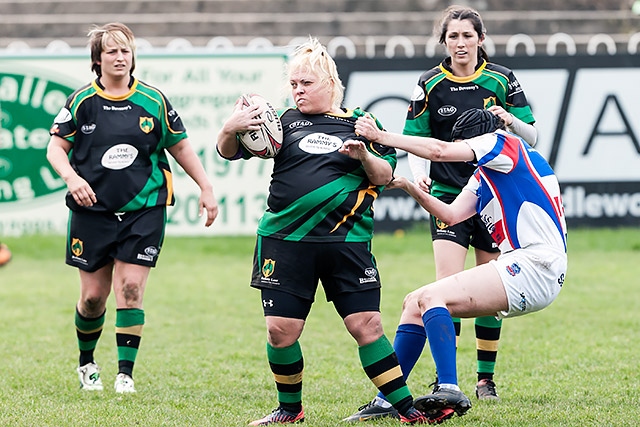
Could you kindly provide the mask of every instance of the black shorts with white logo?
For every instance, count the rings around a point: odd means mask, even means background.
[[[251,286],[262,289],[271,289],[291,294],[306,300],[314,302],[318,281],[322,282],[327,300],[336,302],[340,297],[375,289],[379,289],[381,285],[375,258],[371,252],[370,242],[336,242],[322,243],[294,242],[258,236],[255,246]],[[361,307],[347,311],[355,312],[366,311],[379,311],[379,292],[375,292],[377,298],[366,298]]]
[[[80,211],[70,211],[67,240],[66,263],[89,272],[95,271],[116,259],[123,262],[151,267],[155,267],[163,243],[166,220],[166,207],[159,206],[132,212],[113,213]]]

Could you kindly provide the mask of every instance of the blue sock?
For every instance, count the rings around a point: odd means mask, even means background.
[[[426,342],[426,334],[424,328],[418,325],[410,324],[400,324],[397,329],[393,346],[397,356],[405,381],[406,381],[410,373],[420,357]],[[385,399],[383,394],[379,392],[378,397]]]
[[[425,312],[422,317],[429,344],[436,368],[439,384],[457,384],[456,353],[456,335],[451,315],[445,307],[435,307]]]

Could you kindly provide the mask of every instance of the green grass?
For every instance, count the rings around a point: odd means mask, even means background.
[[[77,272],[64,264],[62,236],[31,236],[5,239],[15,254],[13,261],[0,270],[0,426],[243,426],[276,407],[275,389],[265,356],[265,332],[258,291],[248,288],[254,237],[167,238],[158,267],[152,271],[145,297],[146,324],[135,370],[137,395],[117,396],[112,389],[117,362],[113,329],[115,308],[111,297],[104,332],[95,355],[101,365],[105,391],[101,393],[79,392],[75,371],[77,354],[73,315],[79,289]],[[472,401],[474,405],[467,415],[446,422],[452,426],[636,426],[640,415],[640,333],[639,299],[640,229],[613,229],[609,230],[571,230],[569,240],[569,269],[564,289],[555,303],[538,313],[504,322],[496,378],[502,400],[497,403]],[[356,346],[320,290],[301,341],[305,358],[304,399],[308,426],[335,426],[376,393],[360,367]],[[382,311],[385,330],[392,340],[404,295],[434,277],[432,254],[426,231],[419,228],[403,235],[378,234],[373,243],[383,279]],[[475,382],[475,349],[472,320],[464,320],[458,362],[460,385],[471,396]],[[414,395],[426,394],[435,371],[428,349],[408,380]],[[398,422],[384,421],[368,425],[391,426]]]

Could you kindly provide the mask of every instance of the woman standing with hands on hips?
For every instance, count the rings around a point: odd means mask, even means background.
[[[532,146],[536,144],[537,132],[533,124],[535,120],[522,88],[512,71],[503,66],[490,62],[483,46],[486,31],[481,17],[477,11],[464,6],[453,5],[447,8],[434,29],[434,33],[449,55],[437,66],[425,72],[420,76],[408,109],[403,134],[437,138],[449,142],[453,125],[460,115],[471,108],[486,109],[503,119],[510,131],[520,136]],[[498,257],[499,250],[477,215],[455,225],[448,225],[435,215],[431,215],[430,224],[437,280],[463,270],[469,246],[474,246],[477,266]],[[409,162],[416,186],[447,203],[451,203],[464,187],[475,168],[471,165],[458,162],[432,162],[409,153]],[[475,318],[477,353],[477,380],[476,395],[478,399],[499,399],[493,379],[502,322],[492,316]],[[426,338],[421,324],[414,323],[412,314],[403,312],[396,335],[394,344],[405,378],[410,374],[424,347]],[[363,418],[376,418],[396,415],[394,410],[380,394],[347,420],[357,421]],[[460,319],[455,319],[456,336],[460,336]]]
[[[218,206],[208,177],[189,141],[182,121],[165,96],[157,89],[135,78],[135,39],[130,29],[122,23],[110,23],[90,30],[91,67],[98,77],[77,90],[70,96],[54,121],[47,153],[48,160],[67,185],[66,203],[70,210],[68,226],[66,263],[78,268],[81,282],[80,297],[75,309],[75,323],[80,354],[78,372],[81,390],[103,390],[99,368],[94,359],[94,352],[104,324],[107,300],[113,287],[116,303],[116,337],[118,360],[118,372],[114,386],[116,393],[135,393],[132,371],[138,351],[144,323],[143,297],[150,269],[155,266],[163,243],[166,221],[166,207],[174,204],[171,172],[166,154],[167,150],[200,188],[199,208],[201,214],[206,210],[206,227],[210,226],[217,216]]]

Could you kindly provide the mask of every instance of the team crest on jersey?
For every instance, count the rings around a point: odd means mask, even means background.
[[[484,109],[488,109],[489,107],[497,105],[496,97],[489,97],[483,99],[483,107]]]
[[[140,129],[145,133],[147,134],[151,132],[154,128],[154,123],[153,118],[149,117],[140,117],[139,120]]]
[[[270,277],[273,273],[275,269],[275,265],[276,261],[271,259],[265,259],[261,270],[263,277]]]
[[[77,257],[79,257],[83,252],[83,241],[77,238],[72,238],[71,245],[71,252]]]
[[[508,273],[512,276],[515,276],[521,272],[521,268],[518,263],[514,263],[506,267],[506,269]]]

